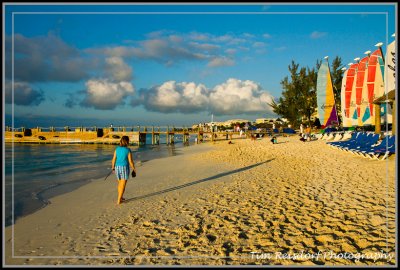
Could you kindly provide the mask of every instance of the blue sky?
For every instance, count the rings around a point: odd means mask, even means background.
[[[288,75],[288,66],[293,60],[301,66],[314,67],[317,61],[328,55],[332,59],[337,56],[341,57],[343,65],[352,62],[355,57],[362,57],[365,51],[375,49],[376,42],[384,42],[383,51],[393,39],[392,34],[396,32],[395,4],[365,4],[359,5],[337,4],[283,4],[181,5],[128,5],[124,4],[116,5],[95,4],[65,5],[47,3],[39,5],[5,5],[5,78],[4,94],[6,125],[22,126],[109,125],[186,125],[210,121],[212,113],[216,122],[240,117],[251,120],[263,117],[276,117],[267,103],[282,96],[281,80]],[[12,55],[14,55],[14,78],[12,78]]]

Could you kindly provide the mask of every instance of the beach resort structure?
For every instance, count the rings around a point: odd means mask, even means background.
[[[78,143],[87,144],[118,144],[121,137],[125,135],[130,137],[131,144],[135,144],[142,145],[150,143],[154,145],[160,143],[160,136],[165,136],[167,145],[175,143],[175,136],[181,137],[186,144],[189,140],[190,136],[196,136],[198,143],[208,139],[212,141],[219,139],[234,139],[240,137],[240,130],[236,129],[230,130],[221,130],[217,127],[222,127],[229,128],[238,124],[247,124],[252,122],[246,119],[234,119],[221,122],[214,122],[202,123],[194,125],[190,128],[186,127],[156,127],[138,126],[108,127],[104,128],[100,127],[55,127],[44,128],[44,127],[27,128],[23,127],[17,128],[5,127],[5,143],[34,143],[47,144],[51,143],[60,144]],[[260,123],[277,123],[281,124],[285,123],[284,119],[277,118],[277,119],[270,118],[263,121],[256,119],[255,124]],[[271,130],[257,131],[259,135],[270,135],[275,131]],[[151,143],[146,137],[151,133]],[[250,137],[250,134],[245,135]]]
[[[4,138],[6,143],[28,143],[51,144],[71,144],[75,143],[82,144],[118,144],[122,136],[128,136],[132,145],[144,145],[150,143],[147,139],[147,135],[151,135],[151,145],[160,144],[160,136],[166,136],[166,144],[174,144],[177,136],[182,138],[183,143],[188,143],[191,136],[196,136],[198,143],[207,140],[212,141],[222,139],[226,140],[228,139],[243,138],[237,130],[234,131],[230,130],[223,131],[214,129],[206,123],[198,128],[196,125],[194,128],[180,127],[143,127],[139,126],[133,127],[124,127],[102,128],[94,127],[56,128],[52,127],[48,128],[38,127],[30,129],[28,128],[16,128],[6,127]],[[271,135],[273,130],[257,131],[260,135]],[[250,137],[250,131],[243,136]]]

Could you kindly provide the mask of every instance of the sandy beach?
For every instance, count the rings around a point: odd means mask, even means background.
[[[30,215],[18,219],[15,225],[5,228],[6,265],[235,265],[323,265],[330,266],[353,265],[397,265],[395,253],[396,233],[395,212],[396,208],[395,155],[384,161],[375,161],[359,157],[329,147],[324,141],[302,142],[294,137],[278,137],[278,144],[273,144],[267,139],[252,141],[248,139],[235,140],[229,145],[225,140],[182,148],[178,155],[137,164],[138,177],[129,179],[124,197],[126,201],[120,205],[115,204],[117,192],[115,176],[99,179],[68,193],[53,198],[48,206]]]

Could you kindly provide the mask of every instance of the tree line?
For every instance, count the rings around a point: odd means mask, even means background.
[[[287,119],[289,123],[293,125],[293,127],[298,127],[303,121],[303,117],[306,117],[306,123],[311,126],[312,125],[311,118],[317,107],[317,77],[318,71],[323,61],[317,60],[316,66],[312,68],[306,67],[302,67],[294,61],[292,61],[288,68],[290,75],[285,77],[281,82],[283,90],[282,95],[277,101],[273,100],[269,105],[273,108],[273,112]],[[343,75],[341,57],[336,56],[330,65],[331,76],[336,107],[340,120],[341,104],[341,86]]]

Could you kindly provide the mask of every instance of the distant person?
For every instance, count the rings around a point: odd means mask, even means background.
[[[305,132],[302,138],[305,140],[303,141],[307,141],[311,140],[311,127],[307,125],[307,127],[304,132]]]
[[[276,136],[273,136],[271,140],[270,140],[273,144],[277,144],[277,140]]]
[[[128,146],[129,146],[129,136],[122,136],[118,147],[115,149],[114,154],[112,161],[112,169],[115,173],[117,177],[118,181],[118,195],[117,204],[121,204],[125,200],[123,196],[125,189],[127,180],[129,179],[130,171],[130,166],[136,175],[136,171],[131,151]]]
[[[300,135],[302,136],[304,132],[304,127],[302,123],[301,122],[300,129]]]

